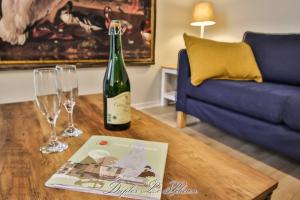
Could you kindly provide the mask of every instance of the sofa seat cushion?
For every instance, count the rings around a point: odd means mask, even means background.
[[[283,120],[286,125],[291,128],[295,130],[300,131],[300,95],[296,95],[298,96],[292,96],[288,98],[285,104],[285,106],[283,114]]]
[[[289,97],[296,95],[300,95],[300,87],[285,85],[264,82],[264,83],[247,82],[243,81],[217,80],[207,80],[200,86],[196,87],[190,84],[187,87],[187,95],[192,98],[197,99],[212,104],[260,119],[273,123],[283,123],[283,112],[285,104]]]

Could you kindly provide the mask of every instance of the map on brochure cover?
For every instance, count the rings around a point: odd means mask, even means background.
[[[131,139],[107,136],[93,136],[44,184],[49,187],[65,189],[114,196],[132,198],[136,199],[159,200],[161,197],[163,178],[167,154],[168,144],[156,142]]]

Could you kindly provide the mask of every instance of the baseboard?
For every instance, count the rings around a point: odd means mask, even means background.
[[[161,106],[161,104],[160,100],[156,100],[158,101],[153,101],[141,103],[132,104],[132,108],[133,107],[138,110],[146,109],[149,108]]]

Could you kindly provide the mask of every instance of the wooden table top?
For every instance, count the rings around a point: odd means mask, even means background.
[[[69,145],[69,149],[62,153],[45,155],[39,152],[39,147],[48,140],[50,128],[44,117],[37,108],[34,102],[28,102],[0,105],[0,199],[25,200],[30,199],[60,199],[64,200],[75,199],[93,200],[98,199],[118,199],[120,198],[49,188],[43,186],[47,179],[61,167],[82,144],[92,135],[106,135],[166,142],[169,146],[163,189],[167,188],[171,181],[187,182],[189,189],[198,189],[198,194],[180,195],[171,196],[163,194],[161,199],[178,199],[183,200],[188,199],[207,200],[205,199],[219,200],[255,199],[259,200],[267,198],[277,186],[277,182],[259,172],[224,154],[213,149],[205,144],[195,140],[189,136],[137,110],[132,109],[132,124],[131,129],[121,132],[111,132],[103,128],[103,120],[102,99],[101,95],[80,96],[75,109],[75,121],[78,127],[83,130],[84,134],[78,138],[70,138],[64,139]],[[66,126],[67,116],[63,110],[58,120],[57,131],[61,131]]]

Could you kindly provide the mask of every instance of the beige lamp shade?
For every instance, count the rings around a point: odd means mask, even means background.
[[[215,20],[214,13],[213,4],[210,2],[201,2],[194,5],[193,15],[192,22],[189,24],[192,26],[204,26],[213,25],[215,24]]]

